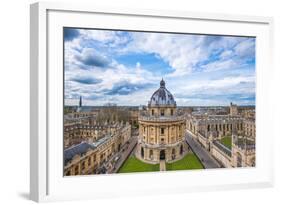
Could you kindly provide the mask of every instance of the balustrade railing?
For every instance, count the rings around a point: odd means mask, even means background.
[[[140,115],[138,119],[140,120],[147,121],[157,121],[155,122],[159,121],[163,122],[164,121],[175,121],[184,120],[184,116],[161,116],[157,117],[153,116],[146,116]]]
[[[173,147],[178,145],[181,144],[182,141],[178,141],[173,143],[162,143],[164,142],[158,143],[147,143],[140,139],[138,142],[140,143],[145,147],[154,148],[169,147]]]

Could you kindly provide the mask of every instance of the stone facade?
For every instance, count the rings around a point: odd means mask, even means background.
[[[192,133],[194,138],[207,150],[208,150],[215,159],[220,162],[223,167],[251,167],[255,166],[255,138],[256,134],[255,117],[253,114],[255,112],[253,108],[243,108],[242,113],[238,112],[238,106],[231,103],[228,115],[217,115],[193,114],[188,114],[186,120],[186,126],[188,130]],[[226,136],[231,137],[231,143],[232,141],[231,149],[227,147],[220,142],[221,138]]]
[[[98,124],[92,125],[88,123],[75,122],[77,123],[65,123],[64,128],[64,148],[67,148],[73,145],[79,144],[80,142],[85,141],[90,142],[94,142],[100,139],[107,134],[112,134],[118,129],[119,129],[120,125],[119,123],[115,123],[99,125]]]
[[[230,115],[233,116],[237,116],[238,114],[238,108],[236,104],[233,104],[231,101],[230,106]]]
[[[152,96],[148,104],[147,110],[141,112],[138,119],[139,127],[139,136],[136,154],[137,158],[143,161],[150,163],[159,163],[161,159],[167,162],[178,160],[183,157],[186,152],[188,151],[188,147],[184,140],[185,128],[185,120],[183,115],[179,115],[177,112],[176,102],[175,102],[171,93],[167,90],[165,86],[165,82],[162,80],[160,83],[160,87]]]
[[[233,167],[254,167],[255,165],[255,140],[252,138],[239,136],[233,135],[232,138],[232,160],[231,162]]]
[[[243,123],[244,135],[253,139],[255,139],[256,133],[255,119],[253,118],[245,118],[243,121]]]
[[[241,134],[243,133],[243,118],[239,116],[223,115],[210,115],[206,116],[202,115],[198,115],[194,116],[191,115],[187,117],[186,124],[187,129],[191,131],[195,134],[198,135],[198,134],[203,135],[207,140],[207,138],[211,138],[211,140],[218,139],[219,139],[224,136],[229,136],[234,132]]]
[[[64,176],[77,175],[86,175],[91,174],[98,173],[101,168],[106,164],[111,157],[122,149],[131,136],[131,125],[128,123],[124,125],[119,124],[119,125],[112,133],[108,133],[103,136],[99,139],[94,142],[89,142],[83,141],[79,144],[77,144],[64,150]]]
[[[217,145],[219,144],[212,144],[211,149],[210,147],[210,152],[215,159],[221,163],[223,167],[230,168],[232,167],[232,158],[230,149],[229,151],[228,151],[224,149],[223,149],[219,146]]]

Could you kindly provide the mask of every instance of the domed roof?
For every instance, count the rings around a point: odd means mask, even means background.
[[[164,105],[176,105],[176,101],[174,99],[173,95],[166,89],[165,85],[165,81],[162,79],[160,82],[160,88],[154,92],[149,102],[150,107],[151,106]]]

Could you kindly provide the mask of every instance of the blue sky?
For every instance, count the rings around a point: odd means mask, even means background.
[[[147,32],[136,32],[84,29],[64,28],[65,60],[65,105],[77,105],[81,94],[84,105],[103,105],[107,103],[116,103],[120,105],[146,105],[154,91],[159,88],[159,82],[163,77],[166,82],[166,87],[173,94],[178,106],[201,106],[228,105],[232,102],[241,105],[255,105],[255,38],[249,37],[179,34]]]

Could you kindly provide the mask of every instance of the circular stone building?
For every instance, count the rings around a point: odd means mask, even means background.
[[[160,88],[154,92],[148,104],[147,110],[140,112],[139,119],[138,118],[139,126],[139,136],[136,154],[137,158],[145,162],[152,163],[159,163],[161,159],[167,161],[165,162],[175,161],[182,158],[185,154],[188,149],[188,145],[186,143],[184,139],[185,127],[185,123],[183,115],[179,115],[177,111],[176,101],[174,99],[173,95],[166,89],[164,80],[162,79],[160,83]]]

